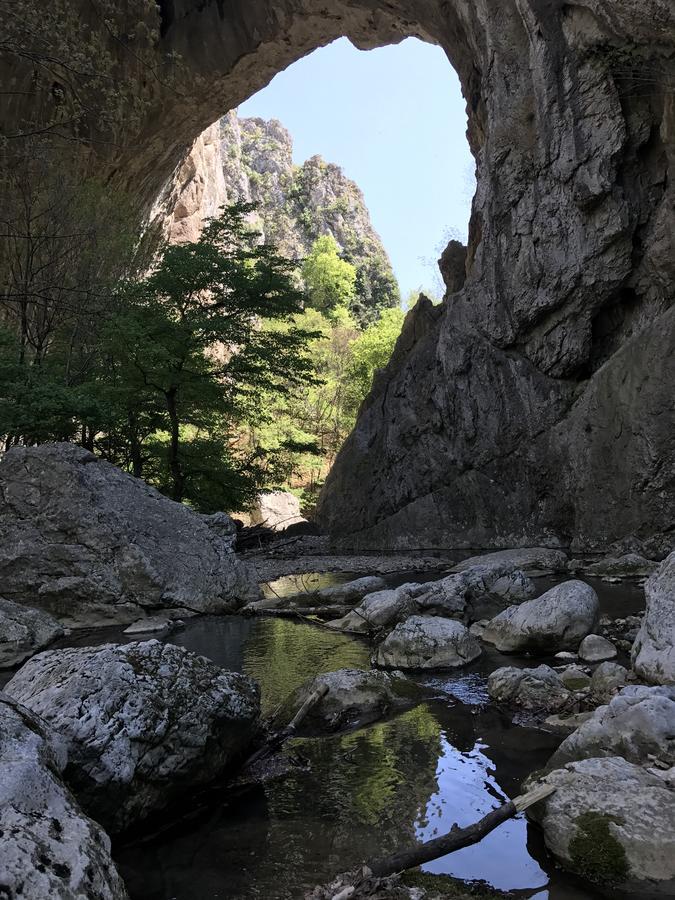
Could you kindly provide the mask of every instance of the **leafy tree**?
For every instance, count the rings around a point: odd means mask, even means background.
[[[314,382],[313,367],[305,348],[313,333],[293,325],[293,317],[302,310],[303,295],[293,284],[293,264],[277,255],[273,247],[259,243],[257,233],[248,229],[244,221],[252,209],[251,204],[239,204],[208,224],[198,242],[168,247],[154,272],[148,278],[125,283],[118,293],[118,310],[110,319],[103,339],[103,358],[113,362],[104,384],[109,396],[115,394],[128,419],[120,428],[123,443],[132,444],[131,423],[163,421],[165,434],[156,435],[151,445],[137,433],[135,440],[153,450],[156,482],[175,500],[190,500],[203,508],[205,497],[228,509],[258,489],[265,468],[258,452],[247,457],[237,454],[237,424],[264,422],[268,416],[261,400],[270,393],[283,396],[300,384]],[[275,329],[264,327],[267,321],[286,325]],[[135,469],[143,462],[137,455]]]
[[[401,308],[383,309],[378,320],[359,335],[351,346],[351,358],[346,377],[348,385],[347,406],[350,412],[355,416],[361,404],[370,390],[375,372],[386,365],[390,358],[402,327],[405,315]]]
[[[349,309],[355,298],[356,272],[355,267],[341,258],[338,245],[332,235],[323,235],[316,240],[302,266],[302,275],[305,283],[309,305],[333,320],[349,323]]]

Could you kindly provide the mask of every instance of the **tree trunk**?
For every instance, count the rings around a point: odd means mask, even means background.
[[[177,389],[174,387],[165,393],[167,410],[170,422],[169,467],[172,482],[171,493],[171,498],[176,501],[181,502],[184,496],[185,477],[181,467],[179,455],[180,445],[179,423],[176,400]]]

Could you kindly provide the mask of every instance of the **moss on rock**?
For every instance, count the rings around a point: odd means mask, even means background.
[[[615,884],[623,882],[628,878],[630,870],[623,846],[610,831],[610,823],[623,824],[621,819],[604,813],[589,811],[578,816],[576,820],[577,831],[570,842],[569,850],[571,860],[579,874],[596,883]]]

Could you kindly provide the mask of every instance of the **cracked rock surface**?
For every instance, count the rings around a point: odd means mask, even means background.
[[[61,778],[67,757],[65,743],[60,736],[53,734],[45,722],[5,694],[0,693],[0,838],[0,882],[2,894],[12,900],[80,900],[127,900],[127,892],[110,855],[110,840],[101,827],[85,815]]]
[[[73,648],[43,652],[26,663],[5,687],[9,695],[43,717],[68,746],[68,764],[63,774],[87,812],[111,831],[119,831],[165,807],[189,789],[210,782],[223,773],[248,748],[259,718],[259,692],[256,684],[246,676],[226,671],[204,658],[176,646],[151,640],[123,645],[110,644],[95,648]]]

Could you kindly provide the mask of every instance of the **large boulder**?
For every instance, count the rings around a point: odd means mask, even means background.
[[[377,648],[374,655],[375,664],[387,668],[414,669],[450,669],[466,665],[480,656],[481,648],[478,641],[463,624],[456,620],[437,617],[412,616],[397,626]]]
[[[250,519],[251,525],[262,525],[274,531],[282,531],[292,525],[308,521],[301,516],[299,498],[287,491],[272,491],[258,494],[250,511]]]
[[[488,623],[483,632],[483,639],[495,645],[500,651],[545,653],[568,649],[575,651],[581,640],[592,631],[598,619],[599,602],[595,591],[583,581],[571,580],[554,587],[540,596],[504,610]]]
[[[358,727],[377,720],[404,704],[402,685],[403,680],[384,672],[353,669],[341,669],[332,672],[318,675],[298,687],[284,704],[277,718],[280,725],[288,723],[309,697],[318,689],[324,686],[328,688],[328,693],[313,707],[300,726],[300,733],[324,733]]]
[[[349,612],[342,618],[328,622],[328,626],[340,630],[365,633],[372,632],[391,625],[412,615],[416,609],[414,597],[421,585],[410,583],[391,589],[377,591],[366,596],[359,605]]]
[[[0,694],[0,888],[0,894],[10,900],[75,900],[81,898],[95,898],[99,900],[126,900],[127,893],[110,855],[110,840],[100,826],[84,815],[61,776],[68,759],[64,741],[52,733],[46,723],[5,694]]]
[[[547,766],[551,770],[572,761],[593,757],[620,756],[635,764],[646,764],[652,756],[671,766],[675,764],[675,687],[628,686],[610,700],[608,705],[597,708],[591,717],[574,732],[566,738],[551,758]]]
[[[675,550],[664,561],[658,570],[645,584],[646,610],[643,621],[632,649],[632,658],[634,670],[644,679],[655,684],[675,683]]]
[[[167,498],[144,483],[72,444],[50,444],[37,447],[17,447],[6,453],[0,464],[0,581],[7,598],[45,605],[56,615],[75,616],[86,607],[118,608],[128,622],[138,618],[138,608],[184,607],[201,613],[229,610],[259,596],[259,590],[251,571],[234,554],[235,525],[226,514],[204,517]]]
[[[64,634],[62,626],[49,614],[41,610],[0,598],[0,669],[18,665],[30,656],[42,649],[58,637]]]
[[[6,687],[7,693],[43,717],[68,744],[68,763],[64,774],[86,810],[110,830],[119,831],[165,807],[187,790],[214,780],[246,750],[255,731],[259,714],[259,688],[248,677],[223,670],[208,660],[179,647],[152,640],[127,644],[48,651],[34,657],[17,672]]]
[[[452,571],[459,572],[477,566],[509,565],[522,570],[528,574],[552,573],[565,571],[568,563],[568,557],[563,551],[544,547],[527,547],[496,551],[467,558],[456,565]]]
[[[366,576],[345,583],[324,588],[317,591],[315,595],[320,602],[328,604],[337,603],[335,604],[347,603],[359,600],[369,594],[386,588],[386,581],[380,576]]]
[[[609,556],[584,568],[585,573],[593,576],[619,578],[641,578],[650,576],[658,567],[658,563],[635,553],[627,553],[617,557]]]
[[[572,695],[558,674],[549,666],[541,665],[535,668],[501,667],[490,674],[488,681],[488,692],[491,698],[497,701],[512,704],[528,710],[539,710],[556,711],[568,705]]]
[[[591,758],[571,763],[548,774],[544,780],[557,788],[546,800],[532,806],[528,814],[540,823],[548,850],[565,867],[597,885],[604,893],[648,900],[675,896],[675,793],[666,780],[620,757],[612,756],[606,758]]]

